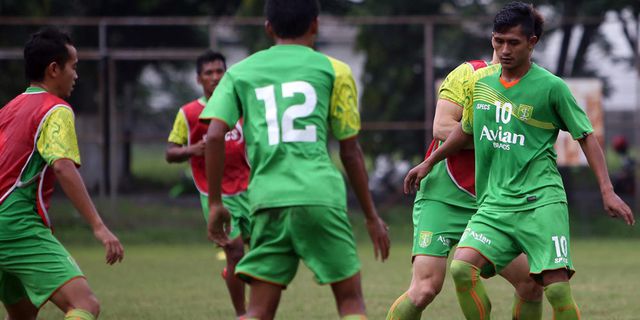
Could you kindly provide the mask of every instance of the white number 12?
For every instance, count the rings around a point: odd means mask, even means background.
[[[308,82],[302,81],[295,81],[282,84],[282,92],[283,98],[290,98],[299,93],[304,95],[305,99],[303,104],[293,105],[286,109],[282,116],[282,142],[317,142],[316,125],[306,125],[304,129],[295,129],[293,124],[295,119],[308,116],[314,111],[317,103],[317,95],[315,89]],[[274,145],[280,143],[280,129],[277,117],[278,113],[275,94],[275,89],[274,85],[267,86],[255,89],[257,99],[265,102],[265,116],[267,124],[268,139],[269,145]]]

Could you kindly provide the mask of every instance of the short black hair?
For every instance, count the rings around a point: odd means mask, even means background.
[[[493,31],[502,33],[507,31],[509,29],[520,25],[524,34],[528,37],[536,36],[539,40],[543,34],[544,18],[532,5],[517,1],[508,4],[498,12],[494,19]]]
[[[24,48],[25,72],[27,80],[32,81],[43,81],[47,66],[54,62],[58,63],[59,65],[64,66],[70,57],[67,45],[73,45],[70,36],[56,28],[52,27],[46,27],[31,35]]]
[[[214,61],[219,60],[223,63],[225,71],[227,69],[226,60],[225,58],[221,53],[210,50],[208,50],[196,58],[196,71],[199,76],[202,71],[203,67],[205,63],[214,62]]]
[[[286,39],[296,38],[305,34],[309,29],[312,23],[319,15],[320,7],[317,0],[267,0],[265,4],[265,15],[271,26],[276,36]]]

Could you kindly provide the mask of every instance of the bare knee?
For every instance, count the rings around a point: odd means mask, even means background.
[[[435,279],[431,278],[427,278],[414,281],[409,289],[408,296],[417,307],[425,307],[434,300],[437,295],[441,292],[442,288],[442,283],[440,282],[438,283]]]
[[[543,293],[543,289],[532,277],[528,277],[514,284],[515,289],[519,297],[527,301],[541,301]]]
[[[73,309],[81,309],[91,313],[92,314],[97,318],[99,316],[100,310],[100,304],[96,296],[92,294],[91,294],[87,296],[74,303]]]

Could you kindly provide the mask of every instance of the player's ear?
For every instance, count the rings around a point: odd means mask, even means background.
[[[45,72],[45,76],[47,76],[47,75],[51,78],[56,78],[62,70],[61,66],[56,62],[52,62],[46,67]]]
[[[530,37],[528,41],[529,42],[529,46],[532,48],[536,45],[539,39],[538,38],[538,37],[534,35],[535,36]]]
[[[311,30],[309,30],[312,35],[317,35],[318,33],[318,25],[319,25],[318,21],[318,17],[317,17],[311,22],[310,29]]]
[[[265,30],[268,36],[271,38],[275,39],[275,34],[272,27],[271,23],[267,20],[266,19],[264,26],[265,24]]]

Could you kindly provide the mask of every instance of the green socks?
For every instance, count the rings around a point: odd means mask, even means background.
[[[80,309],[73,309],[65,314],[64,320],[95,320],[96,318],[93,314],[87,311]]]
[[[580,319],[580,314],[577,306],[572,296],[571,290],[569,282],[558,282],[545,286],[544,291],[546,296],[553,309],[553,316],[555,320],[575,320]]]
[[[542,319],[542,301],[528,301],[524,300],[515,293],[514,298],[512,320],[538,320]]]
[[[458,300],[466,319],[473,319],[486,320],[490,319],[491,305],[483,284],[479,276],[480,270],[472,264],[459,260],[453,260],[450,267],[451,273],[455,283]]]
[[[404,293],[394,302],[389,311],[387,315],[386,320],[419,320],[423,311],[426,308],[419,308],[413,304],[407,293]]]

